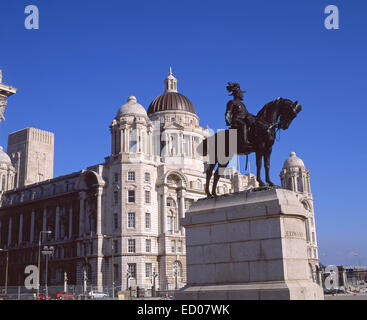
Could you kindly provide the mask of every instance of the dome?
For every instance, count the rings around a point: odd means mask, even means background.
[[[177,110],[180,111],[184,111],[192,113],[196,115],[196,111],[193,105],[189,99],[183,95],[177,92],[165,92],[165,93],[155,98],[150,105],[148,109],[148,115],[156,112],[165,111],[173,111]]]
[[[0,165],[2,164],[6,164],[12,166],[11,160],[9,156],[4,152],[2,147],[0,145]]]
[[[118,112],[117,116],[118,118],[127,115],[132,115],[145,116],[146,118],[147,114],[145,108],[141,105],[137,103],[137,100],[135,96],[130,96],[127,101],[127,103],[121,106]]]
[[[304,162],[298,157],[297,157],[295,152],[291,152],[290,156],[289,157],[284,163],[283,167],[284,169],[292,167],[305,167]]]
[[[172,72],[172,68],[170,66],[169,70],[169,74],[164,81],[165,85],[165,92],[161,95],[155,98],[151,103],[147,111],[148,115],[150,115],[156,112],[167,111],[184,111],[192,113],[197,115],[194,107],[190,100],[182,94],[178,93],[177,88],[177,79],[173,76]]]

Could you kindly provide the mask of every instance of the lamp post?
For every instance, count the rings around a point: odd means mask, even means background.
[[[40,231],[39,234],[39,241],[38,245],[39,249],[38,252],[38,277],[37,294],[37,299],[39,299],[40,287],[40,264],[41,246],[41,234],[43,233],[50,234],[53,232],[49,230],[47,231]]]
[[[48,283],[47,285],[48,279],[48,257],[49,255],[53,255],[54,251],[54,247],[52,246],[49,247],[45,246],[42,251],[42,254],[46,256],[46,266],[45,289],[46,289],[45,296],[45,300],[48,300]]]
[[[67,274],[68,273],[64,272],[64,291],[67,295],[68,288],[67,283],[68,279]]]
[[[6,263],[5,280],[5,294],[7,294],[8,277],[8,272],[9,256],[9,250],[4,249],[0,249],[0,251],[2,251],[6,252]]]
[[[156,278],[158,275],[158,273],[156,273],[156,270],[154,266],[152,275],[153,279],[153,287],[152,296],[155,297],[156,295]]]
[[[114,249],[113,236],[108,236],[104,235],[104,238],[107,239],[111,239],[111,273],[112,291],[112,296],[113,300],[115,298],[114,279]]]

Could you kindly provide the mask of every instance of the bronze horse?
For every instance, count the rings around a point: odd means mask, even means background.
[[[302,109],[301,105],[288,99],[279,98],[266,104],[258,113],[255,118],[255,122],[249,127],[248,137],[251,144],[248,148],[244,148],[241,139],[236,137],[243,137],[242,133],[237,135],[237,131],[242,129],[231,127],[230,130],[223,130],[204,140],[198,147],[198,153],[207,156],[206,170],[206,185],[205,190],[208,197],[217,196],[216,191],[217,184],[220,177],[220,170],[225,169],[235,154],[242,155],[247,155],[254,152],[256,153],[257,179],[261,187],[266,185],[261,179],[262,158],[264,158],[265,174],[265,180],[271,186],[275,186],[269,177],[270,159],[277,129],[287,130],[293,120]],[[218,169],[215,171],[211,195],[209,187],[214,168],[218,163]]]

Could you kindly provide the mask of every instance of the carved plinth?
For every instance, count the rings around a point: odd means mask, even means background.
[[[309,269],[307,255],[305,228],[305,220],[307,213],[294,192],[281,189],[272,189],[263,191],[251,192],[241,192],[236,194],[222,196],[215,199],[203,199],[192,205],[182,221],[182,225],[186,228],[187,262],[187,286],[175,295],[175,299],[225,299],[257,299],[323,299],[323,290],[319,285],[313,282]]]

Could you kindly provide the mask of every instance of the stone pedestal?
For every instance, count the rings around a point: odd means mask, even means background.
[[[294,192],[282,189],[271,189],[262,191],[244,192],[221,196],[215,199],[206,199],[200,200],[193,204],[182,221],[182,225],[186,228],[187,262],[187,286],[176,294],[174,298],[191,300],[214,299],[227,300],[239,299],[243,300],[252,299],[258,300],[267,299],[323,299],[323,289],[313,281],[309,269],[307,257],[305,226],[306,211]]]

